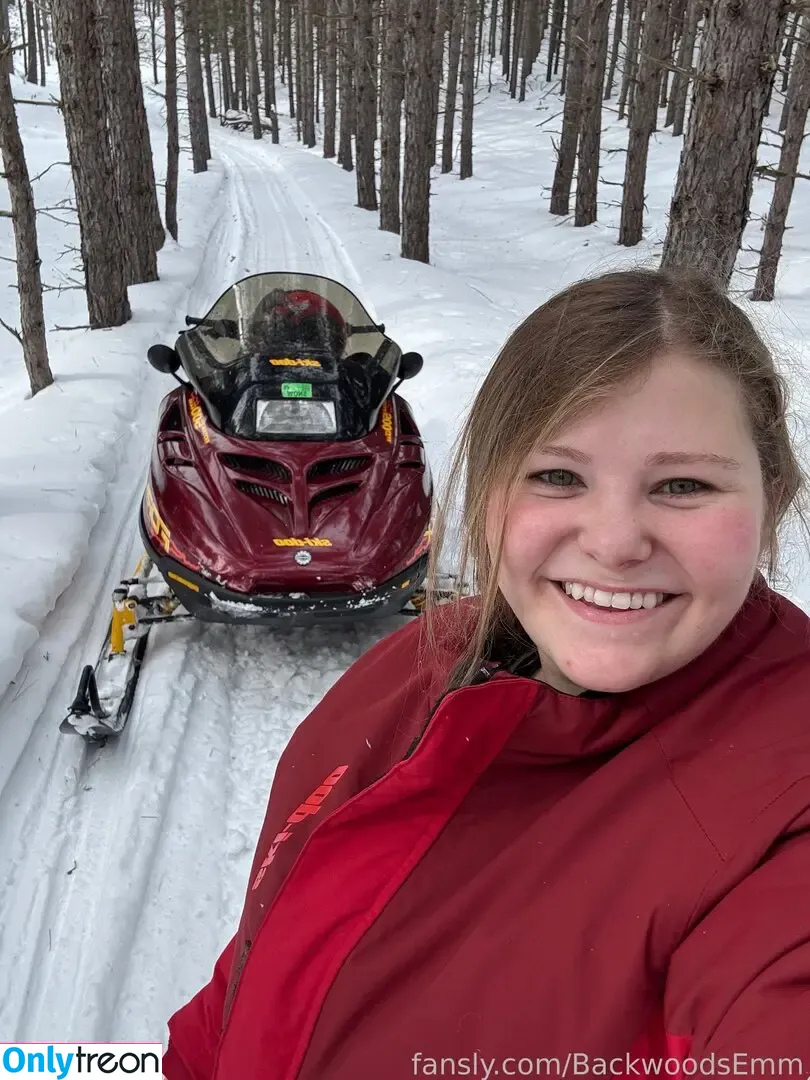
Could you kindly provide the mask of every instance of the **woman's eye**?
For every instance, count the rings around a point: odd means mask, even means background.
[[[696,480],[685,478],[680,478],[667,481],[661,486],[665,488],[671,486],[672,490],[664,493],[676,496],[688,496],[702,493],[709,489],[709,485]]]
[[[567,470],[547,470],[531,474],[530,479],[553,486],[562,487],[573,486],[578,480],[575,474]]]

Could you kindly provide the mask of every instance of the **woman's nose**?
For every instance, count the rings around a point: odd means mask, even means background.
[[[582,504],[582,515],[579,525],[579,544],[583,552],[595,561],[608,568],[617,568],[641,562],[649,558],[653,545],[651,534],[640,508],[625,498],[614,497],[597,500],[584,500]]]

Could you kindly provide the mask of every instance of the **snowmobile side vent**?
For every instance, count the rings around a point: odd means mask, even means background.
[[[292,502],[287,495],[277,489],[268,487],[264,485],[241,480],[234,482],[237,489],[247,494],[277,502],[283,505],[288,505]]]
[[[227,454],[221,454],[222,464],[231,469],[243,472],[258,473],[285,482],[291,482],[291,473],[285,466],[276,461],[262,457],[249,455]]]
[[[336,476],[342,476],[359,473],[369,468],[371,464],[371,457],[367,455],[361,456],[345,457],[322,460],[313,465],[308,473],[308,480],[319,480]]]
[[[351,482],[331,487],[314,494],[310,501],[310,509],[329,499],[336,498],[351,494],[359,490],[361,485],[355,482]]]
[[[183,427],[182,416],[179,404],[175,401],[165,414],[161,427],[161,431],[167,431],[183,432]]]
[[[162,464],[167,467],[194,467],[194,461],[187,441],[183,435],[174,436],[167,434],[159,437],[158,442],[159,453]]]
[[[400,405],[399,410],[399,424],[401,434],[405,436],[419,436],[419,432],[416,427],[409,410],[404,405]]]

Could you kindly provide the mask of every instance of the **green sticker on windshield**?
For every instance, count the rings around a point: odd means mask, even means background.
[[[287,382],[281,385],[282,398],[312,398],[312,385],[308,383],[297,383]]]

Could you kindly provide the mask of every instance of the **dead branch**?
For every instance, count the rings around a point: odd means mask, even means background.
[[[16,338],[20,345],[24,344],[23,343],[22,338],[20,332],[16,329],[10,326],[4,321],[0,317],[0,325],[7,330],[10,334]]]

